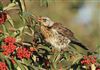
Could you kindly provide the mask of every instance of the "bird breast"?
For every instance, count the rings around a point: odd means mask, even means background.
[[[70,40],[66,37],[65,37],[58,33],[56,29],[52,29],[52,28],[48,30],[46,28],[42,27],[41,29],[42,33],[44,36],[46,41],[56,48],[60,50],[61,49],[67,47],[70,42]]]

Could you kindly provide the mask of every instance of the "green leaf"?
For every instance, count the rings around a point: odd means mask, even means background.
[[[100,54],[100,45],[97,45],[97,48],[95,52],[97,52],[97,54]]]
[[[18,62],[18,66],[22,69],[20,70],[25,70],[25,68],[23,64],[19,63]]]
[[[11,61],[7,58],[5,57],[6,62],[8,66],[9,70],[13,70],[12,67]]]
[[[25,68],[23,64],[20,63],[22,62],[16,59],[15,60],[18,66],[21,70],[25,70]]]
[[[58,62],[56,61],[60,58],[59,55],[60,57],[60,52],[55,52],[51,58],[52,62]]]
[[[0,0],[0,11],[3,11],[3,5]]]
[[[16,3],[10,3],[9,5],[3,8],[3,10],[7,10],[16,9],[18,8],[14,6],[16,6]]]
[[[14,23],[12,19],[8,14],[7,16],[8,20],[11,26],[14,27]]]
[[[15,70],[17,70],[18,65],[16,64],[13,65],[14,69]]]
[[[24,59],[24,61],[27,61],[26,63],[24,62],[23,63],[23,59],[21,63],[21,60],[19,60],[15,59],[18,65],[18,69],[25,70],[27,70],[27,67],[29,69],[30,68],[32,70],[40,70],[38,68],[32,65],[31,65],[30,61],[28,62],[27,60]]]
[[[1,61],[4,60],[4,56],[5,57],[0,50],[0,59]]]
[[[0,38],[0,46],[2,44],[2,40]]]
[[[29,59],[22,59],[22,62],[29,65],[32,61]]]
[[[40,49],[44,49],[48,51],[52,51],[51,50],[48,46],[42,46],[38,48]]]
[[[16,0],[18,3],[21,10],[21,12],[25,12],[25,4],[24,0]]]
[[[4,35],[5,37],[8,31],[5,25],[3,24],[2,23],[3,33],[4,31]]]
[[[36,55],[33,55],[32,58],[33,61],[36,62]]]

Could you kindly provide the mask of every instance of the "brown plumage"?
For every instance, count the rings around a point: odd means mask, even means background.
[[[68,47],[68,46],[70,43],[75,44],[85,49],[86,50],[88,50],[86,47],[75,38],[73,32],[70,30],[64,27],[59,23],[56,23],[52,21],[52,20],[47,17],[41,17],[37,20],[41,23],[41,30],[42,34],[44,37],[46,41],[56,48],[60,50],[66,47]]]

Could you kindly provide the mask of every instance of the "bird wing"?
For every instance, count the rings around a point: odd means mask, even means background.
[[[74,33],[70,30],[67,28],[63,26],[61,26],[63,25],[59,23],[55,23],[52,28],[56,29],[58,33],[65,37],[66,37],[70,39],[74,38]]]
[[[74,33],[70,30],[65,27],[64,27],[60,24],[59,23],[55,23],[52,28],[56,29],[58,33],[65,37],[70,38],[68,39],[72,42],[71,43],[78,45],[83,48],[87,50],[89,49],[85,46],[78,40],[74,37]]]

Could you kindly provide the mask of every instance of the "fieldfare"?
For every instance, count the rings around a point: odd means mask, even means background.
[[[38,20],[40,23],[41,24],[40,27],[41,32],[45,39],[45,41],[49,43],[53,46],[59,50],[61,50],[65,48],[66,47],[68,47],[68,45],[73,44],[75,44],[81,47],[86,50],[87,50],[89,49],[85,46],[79,41],[75,38],[73,32],[65,27],[63,27],[60,23],[56,23],[51,20],[50,18],[46,17],[39,17]]]

